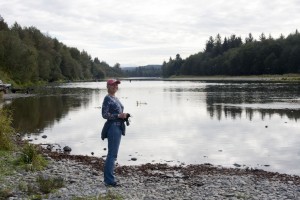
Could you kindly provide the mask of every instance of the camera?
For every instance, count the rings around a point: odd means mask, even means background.
[[[131,117],[131,116],[128,112],[127,115],[125,119],[123,120],[125,121],[127,126],[131,125],[130,124],[129,117]]]

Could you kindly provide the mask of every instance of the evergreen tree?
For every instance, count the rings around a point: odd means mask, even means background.
[[[210,36],[208,41],[206,42],[205,51],[207,53],[212,52],[214,47],[214,43],[215,43],[213,38],[214,37]]]
[[[250,32],[248,36],[245,40],[245,42],[246,44],[254,41],[254,39],[251,33]]]
[[[0,31],[8,31],[9,30],[8,27],[7,23],[5,23],[3,18],[0,14]]]

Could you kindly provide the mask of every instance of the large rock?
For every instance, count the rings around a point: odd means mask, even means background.
[[[66,146],[62,149],[66,152],[69,152],[73,150],[68,146]]]

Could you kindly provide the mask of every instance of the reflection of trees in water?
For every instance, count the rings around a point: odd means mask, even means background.
[[[205,89],[206,95],[207,110],[212,118],[215,117],[220,120],[223,117],[227,118],[229,117],[234,119],[236,118],[240,118],[244,112],[249,120],[252,120],[255,113],[260,113],[262,120],[266,117],[271,117],[276,114],[282,117],[286,116],[290,119],[298,120],[300,117],[300,111],[298,108],[294,110],[282,108],[282,109],[254,108],[244,107],[238,104],[265,104],[277,102],[287,102],[292,99],[299,99],[300,93],[300,85],[291,83],[292,84],[268,83],[240,83],[242,84],[234,83],[236,84],[212,85],[208,85]]]
[[[207,110],[209,113],[211,117],[211,118],[216,117],[217,117],[218,120],[221,120],[223,116],[224,117],[227,118],[229,117],[233,119],[240,118],[242,118],[241,117],[243,110],[241,108],[237,107],[229,107],[221,105],[213,105],[211,106],[207,106]],[[224,112],[224,116],[223,114]]]
[[[274,115],[280,115],[278,116],[283,117],[285,116],[290,119],[294,119],[296,122],[299,118],[300,120],[300,110],[282,109],[252,109],[248,108],[246,109],[247,119],[248,117],[251,121],[252,120],[254,111],[255,112],[259,112],[261,114],[261,118],[264,119],[267,117],[272,117]]]
[[[300,110],[280,109],[263,109],[245,108],[229,106],[215,105],[212,106],[208,106],[207,109],[212,119],[214,117],[221,121],[222,117],[235,119],[237,118],[241,118],[244,111],[246,115],[246,119],[252,120],[255,113],[259,113],[261,117],[262,121],[263,120],[267,117],[271,117],[274,115],[278,115],[282,117],[286,116],[287,118],[292,119],[296,121],[300,118]]]
[[[88,104],[89,98],[85,97],[84,98],[82,94],[78,97],[74,95],[58,95],[54,96],[47,96],[24,98],[15,99],[8,107],[12,110],[13,126],[16,130],[22,134],[29,133],[39,133],[46,127],[52,126],[56,122],[60,121],[68,112],[72,110]]]

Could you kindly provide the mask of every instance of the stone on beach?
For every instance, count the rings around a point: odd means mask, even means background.
[[[62,149],[66,152],[69,152],[73,150],[68,146],[66,146]]]

